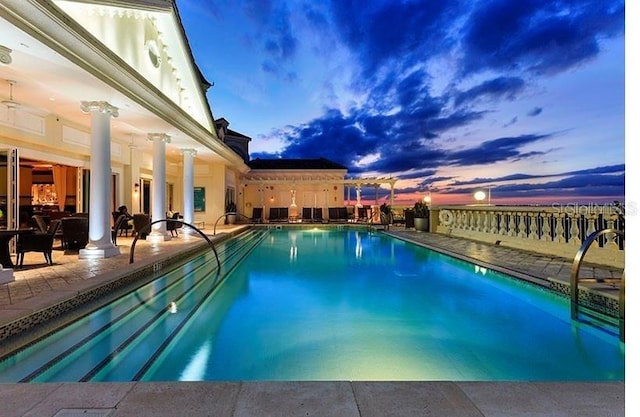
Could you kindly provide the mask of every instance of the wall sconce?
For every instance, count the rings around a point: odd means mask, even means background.
[[[139,191],[139,187],[140,187],[139,183],[135,183],[134,186],[134,193],[136,193],[136,195]]]

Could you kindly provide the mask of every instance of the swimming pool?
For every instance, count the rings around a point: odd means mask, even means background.
[[[279,230],[253,230],[219,246],[222,267],[219,271],[209,251],[165,273],[147,285],[20,352],[0,362],[0,382],[88,381],[273,380],[378,380],[589,381],[624,380],[624,348],[615,334],[571,321],[568,301],[554,293],[506,276],[379,233],[364,230],[288,229]]]

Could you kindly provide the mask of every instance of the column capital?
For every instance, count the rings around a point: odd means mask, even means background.
[[[196,150],[192,148],[182,148],[181,151],[183,155],[187,155],[193,157],[195,157],[197,154],[197,150]]]
[[[103,113],[110,114],[114,117],[118,117],[118,108],[112,105],[105,101],[81,101],[81,110],[86,113],[91,112],[99,112]]]
[[[164,133],[149,133],[146,138],[150,141],[160,140],[166,143],[170,143],[172,138],[168,135]]]

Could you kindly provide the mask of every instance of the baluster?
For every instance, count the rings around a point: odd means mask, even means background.
[[[551,229],[550,220],[551,216],[547,213],[541,213],[542,221],[542,233],[541,240],[546,241],[550,241],[552,240],[551,235]]]
[[[590,236],[590,235],[596,231],[595,224],[596,217],[597,215],[592,213],[588,213],[590,214],[585,215],[586,221],[587,219],[586,237]]]
[[[574,213],[568,215],[570,224],[570,236],[569,240],[571,244],[576,245],[581,245],[581,240],[579,226],[579,214]]]
[[[515,219],[516,213],[514,212],[509,212],[508,234],[510,236],[515,236],[517,235],[516,230],[516,223]]]
[[[520,238],[525,238],[527,237],[526,232],[526,216],[524,212],[517,212],[518,220],[517,225],[518,231],[517,236]]]
[[[483,232],[483,222],[482,215],[483,217],[483,212],[478,211],[477,213],[476,211],[476,225],[475,230],[479,232]]]
[[[556,242],[561,244],[565,244],[566,242],[564,234],[565,232],[564,225],[564,221],[565,217],[564,213],[559,213],[557,217],[556,226]]]
[[[501,235],[505,235],[507,234],[506,225],[505,212],[501,212],[500,215],[499,230],[499,234]]]
[[[489,233],[490,231],[490,212],[486,211],[484,212],[483,225],[483,229],[482,229],[484,233]]]
[[[493,211],[490,212],[491,216],[491,230],[490,230],[492,234],[497,234],[498,231],[497,226],[497,216],[495,212]]]
[[[537,240],[538,238],[538,220],[537,213],[528,212],[531,220],[530,227],[530,232],[528,238]]]
[[[616,240],[616,233],[605,233],[606,239],[605,248],[613,250],[620,250]],[[608,229],[614,229],[615,222],[618,218],[618,214],[610,214],[607,226]]]

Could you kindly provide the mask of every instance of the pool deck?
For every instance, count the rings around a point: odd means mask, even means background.
[[[254,382],[80,383],[0,384],[0,417],[24,416],[268,416],[586,416],[625,416],[625,383],[507,382],[380,382],[321,381],[315,382]],[[98,260],[79,260],[77,254],[66,254],[61,250],[54,250],[52,267],[46,265],[41,253],[28,253],[25,257],[25,266],[14,270],[15,282],[0,285],[0,327],[108,282],[137,268],[160,262],[205,244],[201,237],[181,234],[179,238],[157,244],[141,241],[136,243],[134,264],[128,264],[132,238],[117,238],[121,256]],[[389,233],[467,259],[474,260],[477,264],[543,281],[550,278],[569,282],[572,261],[560,258],[462,239],[392,227]],[[582,271],[597,277],[617,277],[622,271],[588,264]],[[243,227],[221,227],[216,238],[238,231]],[[607,292],[610,288],[594,286],[593,290]],[[204,230],[211,237],[213,230]]]

